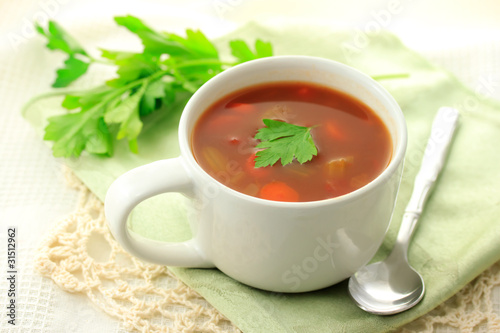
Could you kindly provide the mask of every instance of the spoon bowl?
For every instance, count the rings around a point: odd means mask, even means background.
[[[364,310],[371,313],[385,315],[394,314],[409,309],[419,302],[423,298],[425,291],[425,286],[422,276],[410,266],[405,259],[395,254],[398,252],[393,252],[386,260],[366,266],[359,270],[349,281],[349,288],[352,297],[359,307]]]

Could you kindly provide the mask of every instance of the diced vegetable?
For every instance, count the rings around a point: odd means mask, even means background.
[[[326,192],[330,193],[332,196],[333,197],[338,195],[338,187],[335,182],[328,180],[327,180],[325,184],[325,188]]]
[[[256,184],[252,183],[250,184],[248,184],[244,189],[243,187],[242,193],[253,196],[257,196],[259,192],[259,188]]]
[[[326,175],[329,179],[342,177],[345,173],[346,169],[352,164],[354,160],[354,156],[350,156],[348,157],[344,157],[331,160],[325,165]]]
[[[225,171],[228,163],[228,161],[225,155],[216,148],[215,148],[211,146],[208,146],[203,149],[203,154],[204,158],[207,162],[212,170],[216,172]]]
[[[239,113],[246,114],[254,112],[257,110],[255,106],[251,104],[246,103],[232,102],[226,107],[228,108]]]
[[[245,167],[245,169],[248,173],[257,178],[261,178],[267,176],[271,172],[271,168],[267,167],[255,168],[255,159],[257,158],[256,153],[257,152],[255,152],[251,154],[247,160]]]
[[[229,143],[232,145],[237,145],[241,143],[241,140],[239,138],[232,136],[228,138]]]
[[[369,177],[367,173],[363,173],[351,178],[350,183],[350,184],[353,189],[354,190],[362,187],[368,183],[369,183],[371,179]]]
[[[302,177],[307,177],[313,174],[315,170],[310,168],[307,168],[307,166],[302,164],[298,164],[294,165],[290,165],[288,166],[283,170],[287,173],[285,174]]]
[[[295,202],[299,201],[299,196],[298,192],[283,182],[278,181],[274,181],[269,183],[262,187],[260,193],[260,197],[264,199],[276,201]]]
[[[332,139],[339,140],[345,140],[346,138],[346,136],[337,124],[332,121],[327,121],[325,125],[327,133]]]
[[[235,185],[236,185],[242,182],[242,181],[245,177],[246,176],[244,172],[240,171],[242,172],[240,172],[233,174],[228,173],[229,177],[229,181],[228,184]]]
[[[262,115],[262,119],[269,119],[278,120],[286,122],[289,120],[291,113],[290,109],[285,105],[283,104],[277,104],[270,108],[271,109],[265,111]]]
[[[226,185],[230,186],[234,186],[240,183],[244,179],[246,174],[243,170],[241,166],[238,162],[233,160],[229,160],[220,150],[211,146],[206,146],[203,151],[203,157],[210,167],[210,174],[216,179],[220,182]]]

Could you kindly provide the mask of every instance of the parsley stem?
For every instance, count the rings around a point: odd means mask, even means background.
[[[39,101],[47,98],[60,96],[64,95],[68,95],[74,93],[80,93],[83,91],[79,90],[69,90],[65,89],[65,90],[50,91],[45,93],[40,94],[33,97],[24,104],[21,110],[21,115],[24,116],[26,115],[26,111],[30,108],[30,106]]]
[[[198,66],[207,65],[215,65],[228,66],[232,66],[235,64],[233,63],[220,61],[219,59],[196,59],[198,60],[193,60],[185,61],[179,64],[176,64],[175,68],[181,68]]]
[[[157,78],[162,76],[168,73],[168,71],[158,71],[151,75],[131,82],[124,86],[117,89],[117,90],[110,94],[113,98],[122,94],[126,91],[131,89],[137,86],[142,84],[147,81],[150,81]]]
[[[104,59],[95,58],[90,56],[88,56],[91,62],[93,63],[97,63],[107,65],[116,66],[113,62],[104,60]]]
[[[86,91],[82,90],[72,89],[62,89],[55,91],[51,91],[37,95],[24,104],[21,110],[21,114],[24,116],[31,105],[41,100],[48,98],[74,94],[83,95]],[[113,98],[114,98],[128,90],[133,88],[147,81],[155,79],[169,73],[168,71],[159,71],[149,76],[132,82],[116,90],[108,95],[112,97],[108,100],[107,98],[100,102],[99,104],[104,101],[109,102]],[[89,92],[94,90],[97,88],[93,88],[86,90]]]
[[[370,76],[375,80],[379,80],[394,79],[403,78],[407,78],[411,75],[408,73],[395,73],[393,74],[386,74],[376,75]]]
[[[72,128],[62,136],[62,138],[74,136],[76,132],[80,131],[85,125],[89,119],[95,116],[102,116],[104,113],[104,107],[115,98],[119,96],[128,90],[134,87],[139,84],[143,84],[154,76],[159,76],[160,71],[150,76],[133,82],[121,88],[111,92],[106,96],[99,102],[87,110],[81,111],[82,116]]]

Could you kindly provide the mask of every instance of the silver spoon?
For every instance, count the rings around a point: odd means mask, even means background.
[[[394,248],[388,257],[383,261],[371,264],[362,268],[350,278],[348,287],[351,297],[361,309],[374,314],[383,315],[395,314],[406,310],[414,306],[422,299],[425,292],[425,286],[422,276],[412,268],[408,262],[407,255],[409,242],[417,224],[419,216],[443,165],[457,124],[459,114],[457,110],[447,107],[441,107],[438,112],[433,122],[430,139],[429,138],[420,169],[416,177],[412,195],[406,208]]]

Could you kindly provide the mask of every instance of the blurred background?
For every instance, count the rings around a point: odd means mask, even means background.
[[[63,162],[53,157],[49,148],[20,115],[21,106],[35,95],[51,90],[55,70],[64,59],[63,55],[46,51],[44,39],[35,34],[33,23],[38,20],[42,25],[50,19],[57,21],[90,50],[100,46],[136,49],[141,46],[138,40],[114,24],[113,16],[131,14],[141,18],[154,28],[182,33],[187,28],[199,28],[212,38],[223,35],[250,21],[255,21],[275,26],[288,24],[321,26],[327,29],[352,29],[361,33],[384,29],[395,33],[406,45],[452,73],[472,89],[480,88],[491,97],[500,99],[500,2],[496,0],[384,0],[348,1],[314,0],[182,0],[144,1],[22,0],[12,1],[0,0],[0,205],[1,243],[5,242],[3,230],[8,226],[17,226],[21,272],[19,282],[31,287],[20,291],[18,298],[22,319],[32,327],[39,327],[41,332],[87,332],[98,327],[101,332],[118,332],[122,330],[117,321],[97,311],[79,295],[72,295],[62,292],[50,280],[43,278],[32,269],[32,256],[43,237],[58,221],[75,209],[78,194],[64,184]],[[46,309],[43,318],[29,317],[30,311]],[[5,297],[5,284],[0,286],[0,297]],[[96,31],[109,32],[96,40]],[[78,312],[78,318],[69,321]]]

